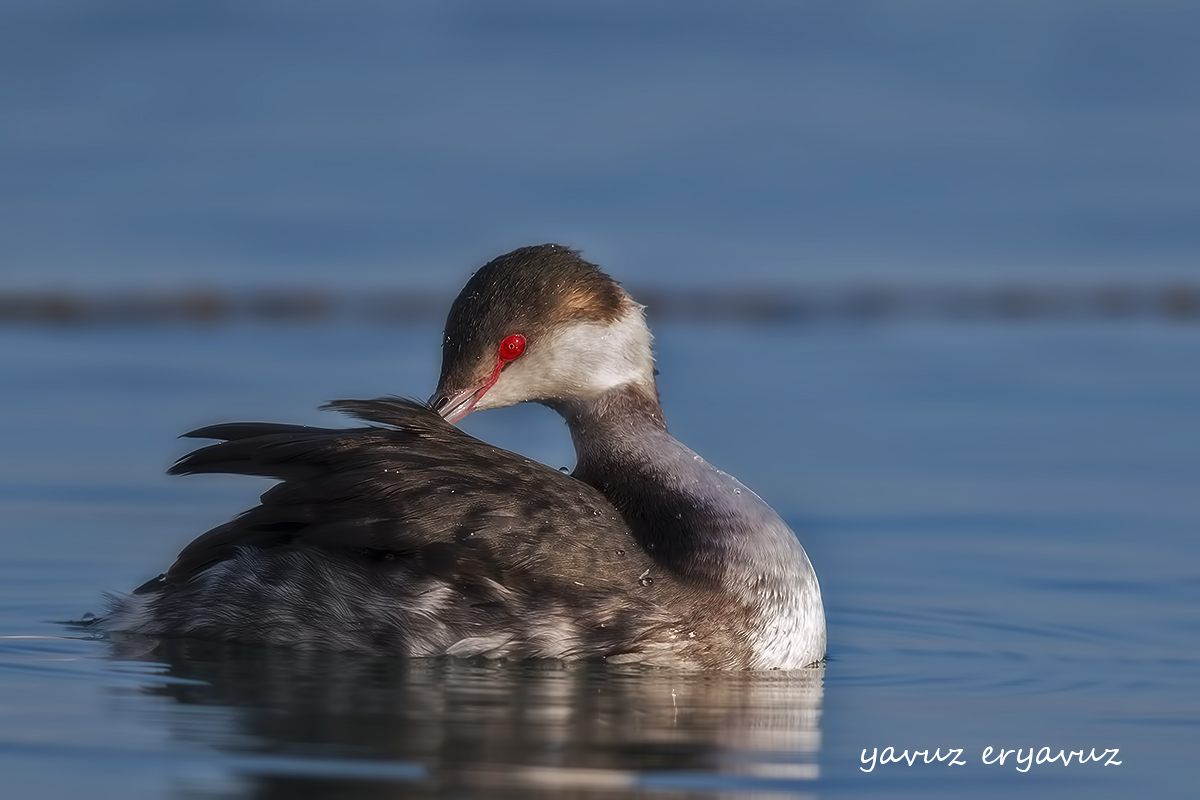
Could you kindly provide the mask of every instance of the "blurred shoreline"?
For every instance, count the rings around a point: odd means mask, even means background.
[[[838,286],[669,290],[631,286],[631,294],[646,306],[651,320],[721,320],[741,322],[798,323],[830,321],[871,322],[910,320],[1015,322],[1032,321],[1161,321],[1185,323],[1200,322],[1200,284],[1180,283],[1149,284],[1108,282],[1094,285],[1067,285],[1002,283],[991,285],[857,283]],[[0,291],[0,326],[217,325],[245,322],[272,324],[299,324],[344,321],[383,325],[441,322],[453,297],[440,292],[407,292],[398,290],[350,291],[274,287],[249,290],[197,288],[170,291],[122,292],[56,290]]]

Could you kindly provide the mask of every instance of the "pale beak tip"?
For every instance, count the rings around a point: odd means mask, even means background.
[[[449,393],[439,390],[429,399],[429,407],[451,424],[456,424],[472,412],[480,394],[470,389],[455,393]]]

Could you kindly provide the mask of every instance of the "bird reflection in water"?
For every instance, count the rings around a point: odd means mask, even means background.
[[[632,797],[651,791],[654,797],[710,797],[731,791],[743,797],[809,791],[817,774],[824,667],[787,671],[686,671],[586,662],[529,661],[518,663],[452,659],[394,659],[189,640],[167,640],[140,654],[116,652],[121,668],[149,678],[143,692],[175,700],[178,705],[154,706],[154,718],[181,741],[203,744],[229,758],[228,769],[240,788],[235,796],[263,798],[520,797]],[[113,642],[118,651],[134,642]]]

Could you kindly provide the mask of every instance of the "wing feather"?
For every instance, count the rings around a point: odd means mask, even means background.
[[[512,571],[550,575],[569,582],[595,579],[597,561],[609,562],[617,551],[631,571],[641,555],[620,515],[598,491],[570,476],[526,458],[482,442],[452,426],[422,403],[396,398],[367,401],[338,401],[331,406],[378,425],[340,429],[261,423],[237,423],[204,427],[188,436],[224,439],[185,456],[171,470],[172,474],[228,473],[272,477],[281,481],[261,495],[261,504],[188,544],[166,575],[166,582],[182,582],[245,547],[266,548],[304,545],[360,553],[366,558],[417,558],[428,571],[499,580]],[[563,553],[564,542],[571,542],[570,553]]]

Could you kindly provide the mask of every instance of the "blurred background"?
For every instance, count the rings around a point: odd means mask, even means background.
[[[667,785],[694,797],[745,790],[849,796],[1011,796],[1079,790],[1096,797],[1183,786],[1197,745],[1200,470],[1200,5],[1160,0],[569,3],[352,0],[0,0],[0,677],[0,757],[9,785],[29,796],[297,797],[262,776],[304,777],[318,754],[337,779],[362,780],[355,757],[416,763],[400,783],[471,773],[466,752],[448,745],[442,762],[369,733],[399,725],[420,741],[476,735],[479,685],[491,686],[485,710],[505,726],[528,711],[487,674],[427,680],[466,709],[465,719],[387,716],[392,677],[362,711],[288,706],[223,655],[109,662],[96,643],[66,639],[57,621],[103,610],[102,592],[127,590],[163,569],[189,539],[252,504],[266,485],[246,478],[168,479],[161,471],[189,447],[180,431],[233,418],[342,425],[316,405],[336,397],[428,396],[437,378],[439,330],[450,301],[473,269],[516,246],[551,241],[580,248],[650,307],[667,417],[676,436],[762,494],[799,533],[823,583],[830,630],[830,661],[818,687],[769,687],[761,707],[738,684],[711,696],[692,686],[679,696],[752,712],[689,728],[661,679],[580,677],[600,695],[628,679],[660,728],[621,716],[617,747],[599,747],[575,721],[605,714],[555,694],[534,744],[510,757],[598,770],[572,778],[665,776],[632,756],[650,740],[694,781]],[[952,780],[917,770],[860,772],[861,747],[987,746],[1125,747],[1129,767],[1025,776],[971,767]],[[472,415],[466,429],[558,467],[574,460],[561,420],[536,406]],[[244,717],[250,706],[289,730],[281,741]],[[306,674],[304,665],[256,663],[246,673]],[[342,684],[322,665],[315,677],[335,696]],[[355,730],[354,750],[335,733]]]
[[[469,269],[518,245],[544,241],[572,243],[631,283],[661,287],[785,285],[811,280],[1146,282],[1195,279],[1200,246],[1196,88],[1198,8],[1170,1],[723,3],[392,2],[355,0],[336,4],[290,0],[139,2],[5,0],[0,35],[3,104],[0,256],[4,289],[148,290],[282,286],[455,290]]]

